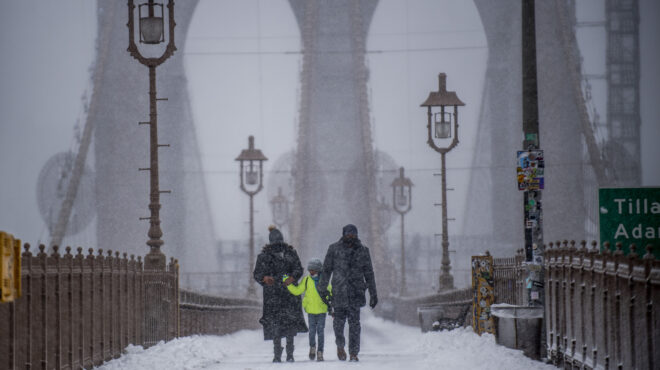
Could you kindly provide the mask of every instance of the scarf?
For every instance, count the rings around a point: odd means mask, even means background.
[[[314,281],[315,289],[316,287],[318,291],[318,283],[320,279],[320,273],[315,276],[311,276],[310,274],[310,278]]]

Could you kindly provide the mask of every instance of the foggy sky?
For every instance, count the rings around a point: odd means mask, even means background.
[[[300,36],[287,1],[231,1],[200,1],[191,26],[187,48],[176,52],[184,54],[195,121],[217,237],[224,239],[244,239],[248,234],[247,196],[239,191],[236,157],[247,144],[247,135],[255,135],[255,144],[269,159],[266,170],[283,154],[295,148],[296,121],[299,98]],[[461,136],[459,146],[447,155],[448,186],[457,189],[449,194],[449,214],[458,221],[450,224],[450,233],[460,233],[462,208],[471,200],[466,190],[474,145],[474,133],[480,106],[488,48],[474,3],[463,1],[407,1],[381,0],[374,16],[367,45],[370,74],[370,97],[375,147],[390,154],[416,185],[413,191],[413,206],[406,227],[409,233],[440,233],[440,210],[432,205],[440,200],[439,160],[439,156],[426,145],[426,111],[418,106],[432,90],[437,90],[437,73],[447,72],[447,87],[467,103],[460,113]],[[3,180],[0,185],[0,228],[33,243],[49,239],[36,205],[36,181],[43,164],[54,154],[74,147],[74,126],[82,110],[81,98],[89,82],[89,69],[93,62],[96,27],[95,1],[68,0],[55,2],[38,1],[0,2],[0,171]],[[660,187],[660,144],[659,104],[660,88],[660,51],[656,38],[660,33],[660,4],[652,0],[640,0],[642,185]],[[588,73],[604,73],[604,31],[595,28],[577,33]],[[263,237],[272,218],[265,190],[256,196],[256,231]],[[602,0],[578,2],[578,20],[603,20]],[[67,240],[74,244],[94,247],[93,224],[87,231]],[[606,113],[603,87],[594,82],[596,103],[603,119]]]

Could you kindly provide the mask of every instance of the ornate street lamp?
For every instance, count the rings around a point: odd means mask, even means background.
[[[383,195],[377,205],[379,217],[380,226],[383,233],[387,231],[391,225],[392,218],[391,215],[391,208]]]
[[[282,188],[278,186],[278,194],[272,198],[270,202],[273,215],[273,223],[281,230],[284,225],[288,223],[289,217],[289,202],[285,195],[282,192]]]
[[[150,252],[145,256],[144,265],[145,269],[164,270],[166,265],[166,258],[159,248],[164,243],[161,238],[163,234],[160,225],[159,211],[161,207],[160,202],[160,194],[168,191],[159,191],[159,177],[158,148],[166,146],[158,144],[157,123],[157,100],[165,100],[156,97],[156,68],[172,55],[176,49],[174,42],[174,0],[168,0],[168,43],[165,49],[159,57],[145,57],[140,51],[135,43],[134,16],[135,5],[133,0],[128,0],[129,17],[127,25],[129,30],[129,46],[127,50],[132,56],[149,69],[149,104],[150,120],[139,124],[148,124],[150,128],[150,167],[139,170],[150,170],[150,217],[140,218],[150,220],[150,227],[148,233],[149,239],[146,244],[150,246]],[[143,44],[156,45],[165,41],[164,26],[164,9],[162,4],[150,0],[138,6],[139,20],[139,42]]]
[[[445,155],[458,144],[458,106],[463,106],[465,105],[457,96],[455,92],[446,90],[446,73],[439,73],[439,88],[437,92],[431,92],[426,100],[420,105],[423,107],[428,107],[428,122],[427,126],[428,134],[427,144],[441,155],[442,211],[442,262],[441,273],[439,279],[439,292],[450,290],[454,288],[453,277],[450,272],[449,245],[448,236],[446,182],[446,168]],[[453,138],[452,135],[452,120],[453,122]],[[453,107],[453,116],[450,108]],[[447,142],[451,137],[451,142]]]
[[[400,173],[399,177],[395,178],[391,184],[393,192],[393,198],[392,198],[394,210],[401,215],[401,278],[400,295],[403,296],[406,292],[405,252],[404,220],[405,214],[410,211],[412,206],[411,191],[413,184],[410,179],[404,176],[404,168],[400,166]]]
[[[240,162],[240,189],[249,196],[250,231],[249,240],[249,246],[248,277],[249,281],[248,292],[248,297],[255,297],[256,291],[251,273],[254,265],[254,225],[253,198],[257,193],[263,189],[263,162],[267,159],[260,150],[254,148],[254,137],[249,135],[248,142],[248,148],[243,150],[235,160]]]

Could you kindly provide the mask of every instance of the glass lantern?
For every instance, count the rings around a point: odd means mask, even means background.
[[[397,186],[396,197],[396,203],[398,207],[404,208],[407,206],[408,202],[407,196],[404,192],[404,186]]]
[[[447,112],[440,112],[434,114],[435,130],[435,137],[442,139],[451,137],[451,113]]]
[[[249,165],[246,169],[246,174],[245,172],[246,178],[246,184],[251,185],[256,185],[258,182],[258,172],[256,171],[254,166],[253,161],[249,161]]]
[[[139,20],[140,42],[146,44],[158,44],[164,41],[164,28],[163,9],[163,5],[159,3],[151,3],[146,3],[140,4],[138,8],[139,12]],[[143,17],[142,13],[143,7],[147,7],[147,16]],[[155,15],[155,9],[160,9],[159,16]]]

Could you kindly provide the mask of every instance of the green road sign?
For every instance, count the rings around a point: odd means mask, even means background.
[[[617,242],[622,242],[624,254],[629,254],[629,245],[635,243],[637,247],[637,254],[642,255],[646,253],[645,248],[648,243],[654,245],[653,252],[656,259],[660,259],[660,187],[641,187],[637,188],[599,188],[599,225],[601,249],[603,243],[610,242],[613,251]]]

